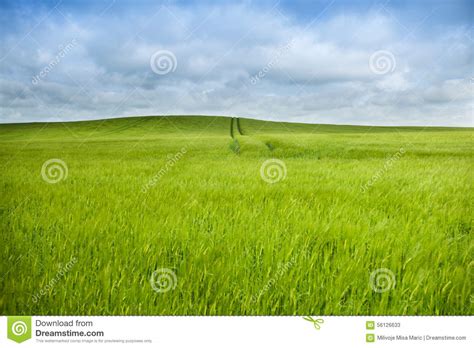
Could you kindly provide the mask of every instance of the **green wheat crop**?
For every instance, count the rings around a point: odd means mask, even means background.
[[[454,128],[399,128],[292,124],[239,119],[231,133],[229,117],[141,117],[88,122],[0,125],[1,245],[0,314],[73,315],[353,315],[473,315],[472,279],[473,255],[472,222],[473,129]],[[57,173],[44,171],[45,161],[59,159],[65,164]],[[167,268],[168,284],[155,282],[159,270]],[[56,184],[44,179],[59,174]],[[375,279],[383,271],[385,278]]]

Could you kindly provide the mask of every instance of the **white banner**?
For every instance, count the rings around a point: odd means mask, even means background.
[[[56,317],[44,316],[18,317],[0,317],[1,332],[0,347],[18,347],[18,342],[23,347],[37,346],[46,347],[80,346],[97,347],[122,347],[126,345],[157,347],[267,347],[327,347],[331,346],[346,347],[370,347],[374,346],[401,347],[417,347],[437,345],[441,347],[474,347],[473,334],[473,317],[405,317],[396,316],[374,317],[247,317],[168,317],[163,316],[145,317],[84,317],[72,316]]]

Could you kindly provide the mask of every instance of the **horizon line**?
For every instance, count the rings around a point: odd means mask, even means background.
[[[66,123],[92,122],[132,118],[159,117],[210,117],[233,118],[238,118],[259,121],[266,122],[295,124],[316,125],[339,126],[366,127],[391,128],[453,128],[472,129],[474,126],[457,126],[435,125],[383,125],[361,124],[329,123],[319,123],[299,121],[285,121],[269,119],[262,119],[258,118],[227,115],[215,115],[193,114],[154,114],[150,115],[134,115],[105,118],[82,119],[62,121],[61,120],[47,121],[14,122],[0,122],[0,125],[19,125],[38,124],[49,123],[53,124]]]

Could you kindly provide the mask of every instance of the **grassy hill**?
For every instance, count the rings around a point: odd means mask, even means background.
[[[299,124],[240,119],[243,136],[234,130],[235,140],[230,137],[231,118],[200,116],[162,117],[127,118],[81,122],[14,124],[0,125],[1,244],[3,248],[0,306],[0,314],[113,314],[184,315],[357,314],[361,315],[434,314],[472,314],[472,212],[473,128],[371,127]]]

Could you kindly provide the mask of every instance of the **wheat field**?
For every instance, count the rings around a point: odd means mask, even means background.
[[[1,244],[0,311],[2,315],[332,315],[473,315],[472,279],[473,255],[472,220],[473,128],[371,127],[298,124],[204,116],[157,117],[156,116],[64,123],[0,124],[1,202]]]

